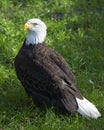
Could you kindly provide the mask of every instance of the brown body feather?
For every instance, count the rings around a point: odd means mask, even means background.
[[[31,96],[34,102],[38,104],[39,105],[45,104],[47,106],[52,106],[52,105],[65,111],[69,113],[73,113],[73,112],[77,111],[78,107],[75,96],[76,97],[82,99],[84,99],[83,98],[80,92],[76,86],[76,80],[73,74],[65,60],[56,52],[50,48],[46,46],[47,45],[43,43],[41,44],[25,46],[25,41],[22,47],[17,55],[15,59],[15,65],[16,71],[18,78],[21,82],[29,96]]]

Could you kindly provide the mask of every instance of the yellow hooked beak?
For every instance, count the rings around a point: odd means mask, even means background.
[[[24,29],[28,29],[32,28],[32,25],[28,23],[27,22],[24,26]]]

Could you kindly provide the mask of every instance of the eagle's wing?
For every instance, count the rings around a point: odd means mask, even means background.
[[[60,78],[59,83],[60,81],[59,89],[62,95],[61,101],[62,101],[68,111],[73,112],[77,110],[77,106],[76,97],[82,99],[83,99],[83,98],[79,90],[76,86],[76,81],[75,77],[73,73],[69,67],[67,63],[62,56],[53,50],[52,49],[50,57],[55,65],[57,65],[59,69],[58,71],[59,71],[58,75]]]

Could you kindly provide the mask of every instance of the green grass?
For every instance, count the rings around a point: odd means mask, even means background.
[[[86,1],[88,0],[43,0],[24,0],[2,0],[0,3],[0,66],[0,130],[103,130],[104,128],[104,14],[104,0],[97,1],[99,0]],[[78,85],[82,93],[86,97],[96,105],[103,116],[97,120],[88,120],[76,114],[74,116],[65,114],[64,115],[59,112],[57,112],[53,109],[40,109],[36,107],[33,103],[27,96],[23,88],[20,83],[17,79],[14,68],[14,58],[16,55],[24,40],[26,33],[23,28],[24,23],[29,19],[35,17],[39,17],[46,23],[48,28],[48,32],[46,40],[46,43],[51,47],[60,53],[66,60],[70,65],[77,78]]]

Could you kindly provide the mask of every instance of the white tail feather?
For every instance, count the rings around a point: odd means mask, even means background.
[[[78,108],[77,112],[81,114],[83,116],[87,118],[92,118],[96,119],[101,116],[100,112],[97,110],[96,106],[89,101],[85,98],[82,99],[84,100],[82,100],[78,98],[76,98],[77,104],[78,104]]]

